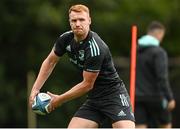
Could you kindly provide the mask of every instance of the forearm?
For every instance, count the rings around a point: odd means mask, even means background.
[[[99,73],[100,72],[95,73],[84,71],[83,72],[83,81],[79,83],[72,88],[66,92],[60,95],[57,95],[49,93],[50,96],[52,96],[52,99],[49,107],[49,111],[51,111],[58,107],[60,105],[67,101],[77,98],[83,95],[92,89],[94,85],[96,79]]]
[[[82,82],[76,85],[68,91],[63,94],[59,95],[59,99],[60,103],[64,103],[65,102],[79,97],[85,94],[92,89],[93,85],[94,84],[89,84],[84,82],[83,80]]]
[[[49,76],[52,72],[56,64],[57,63],[53,63],[46,59],[46,61],[45,59],[41,66],[38,76],[33,86],[32,90],[40,90],[43,85],[48,78]]]

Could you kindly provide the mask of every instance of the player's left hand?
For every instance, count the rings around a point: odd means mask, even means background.
[[[168,104],[168,110],[171,111],[175,108],[176,104],[175,100],[173,99],[174,100],[170,100]]]
[[[59,99],[59,95],[54,94],[50,92],[47,92],[47,94],[51,96],[51,100],[49,106],[48,107],[48,111],[49,113],[56,109],[57,107],[61,105]]]

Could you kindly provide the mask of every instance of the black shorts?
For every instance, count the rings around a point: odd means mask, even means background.
[[[87,99],[87,100],[79,109],[75,114],[74,117],[78,117],[91,120],[96,122],[101,126],[104,121],[108,119],[109,120],[111,124],[118,121],[123,120],[128,120],[135,121],[133,111],[132,113],[132,109],[129,97],[126,90],[122,91],[120,91],[102,98],[98,99]]]
[[[140,101],[135,103],[135,112],[136,124],[145,124],[149,126],[150,127],[159,127],[157,126],[166,124],[171,123],[172,118],[171,114],[172,113],[168,111],[166,107],[165,109],[163,106],[162,101]]]

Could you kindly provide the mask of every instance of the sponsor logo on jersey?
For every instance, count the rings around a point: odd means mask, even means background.
[[[84,61],[84,52],[85,54],[84,50],[79,50],[79,59],[82,61]]]
[[[75,64],[77,64],[77,60],[73,60],[72,58],[68,59],[71,60],[69,61]]]
[[[68,59],[71,60],[69,61],[76,65],[80,68],[83,68],[84,66],[77,62],[79,61],[75,60],[71,59],[73,58]]]

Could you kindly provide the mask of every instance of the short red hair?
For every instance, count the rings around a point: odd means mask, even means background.
[[[82,12],[83,11],[88,13],[89,15],[89,8],[87,6],[80,4],[75,5],[71,6],[69,10],[69,15],[72,11],[77,12]]]

